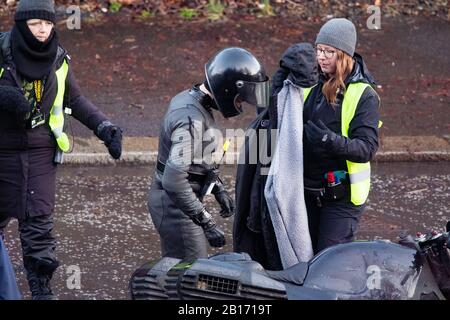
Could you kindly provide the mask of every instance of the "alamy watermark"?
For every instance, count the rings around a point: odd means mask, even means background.
[[[81,10],[80,6],[72,5],[67,7],[65,11],[66,15],[68,16],[66,21],[66,25],[69,30],[81,30]],[[367,7],[366,12],[371,15],[367,18],[366,23],[367,28],[371,30],[381,30],[381,8],[376,5],[371,5]]]
[[[72,6],[67,7],[65,11],[66,15],[68,16],[66,21],[66,25],[69,31],[70,30],[81,30],[81,9],[80,7],[75,5],[70,5]]]
[[[245,131],[242,129],[227,129],[224,136],[220,129],[212,128],[203,131],[204,126],[201,121],[193,121],[189,129],[183,127],[175,129],[171,137],[171,145],[170,161],[178,167],[186,167],[192,164],[207,165],[213,166],[219,164],[244,164],[255,165],[259,163],[263,166],[270,166],[277,147],[278,133],[278,129],[249,129]],[[302,135],[291,138],[302,140]],[[302,156],[302,152],[298,152],[299,157]],[[225,141],[228,148],[224,149]]]
[[[382,279],[380,266],[375,265],[371,265],[367,267],[366,273],[370,275],[369,276],[366,281],[366,285],[369,290],[380,290],[381,288],[381,279]]]
[[[66,281],[66,285],[69,290],[81,290],[81,268],[77,265],[71,265],[67,267],[66,274],[68,277]]]
[[[380,7],[375,5],[372,5],[367,8],[367,14],[371,14],[366,21],[366,25],[368,29],[373,30],[380,30],[381,28],[381,11]]]

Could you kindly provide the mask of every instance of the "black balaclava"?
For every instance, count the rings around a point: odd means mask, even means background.
[[[13,60],[18,71],[18,72],[28,80],[41,80],[48,75],[54,63],[58,48],[58,36],[54,29],[52,31],[48,39],[44,42],[40,42],[31,32],[25,20],[20,20],[15,23],[11,33],[11,45]]]

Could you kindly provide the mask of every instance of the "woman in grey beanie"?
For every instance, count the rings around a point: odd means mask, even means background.
[[[363,212],[370,186],[370,161],[378,150],[379,98],[374,89],[374,81],[360,55],[355,52],[357,36],[354,24],[346,19],[338,18],[327,21],[321,28],[315,41],[317,58],[320,69],[319,81],[317,85],[305,90],[304,120],[304,171],[305,199],[308,215],[310,232],[315,253],[335,244],[352,241],[358,228],[359,220]]]
[[[20,0],[14,17],[15,23],[10,32],[0,33],[0,208],[0,237],[11,218],[16,218],[18,222],[25,270],[31,293],[33,299],[56,299],[50,287],[50,281],[59,263],[55,254],[56,240],[53,235],[57,164],[61,162],[61,154],[70,150],[70,141],[64,130],[64,114],[69,113],[95,133],[106,145],[112,157],[116,159],[120,157],[122,134],[120,128],[113,125],[99,109],[83,96],[73,74],[66,50],[60,45],[57,33],[54,28],[55,10],[52,0]]]

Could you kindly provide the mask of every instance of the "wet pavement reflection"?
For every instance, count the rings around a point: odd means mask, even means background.
[[[129,299],[128,281],[132,272],[146,261],[158,259],[160,255],[159,237],[147,213],[147,194],[153,173],[153,166],[134,167],[130,166],[92,167],[87,168],[66,166],[59,168],[55,234],[58,239],[57,255],[62,264],[53,278],[53,289],[60,299]],[[398,234],[403,230],[414,234],[418,231],[441,230],[450,218],[450,166],[446,163],[384,163],[373,166],[373,183],[371,195],[361,222],[357,239],[388,239],[395,241]],[[25,298],[29,298],[21,257],[20,244],[17,233],[17,222],[13,221],[7,228],[6,243],[10,251],[20,286]],[[223,219],[218,215],[219,208],[212,197],[207,197],[206,204],[226,233],[228,244],[223,248],[209,252],[231,251],[232,218],[228,220]],[[230,191],[234,193],[234,183],[235,167],[226,167],[222,169],[224,182]],[[75,281],[74,275],[76,270],[81,270],[80,282]]]

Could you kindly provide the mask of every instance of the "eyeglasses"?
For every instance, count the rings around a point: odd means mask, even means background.
[[[318,57],[319,57],[321,53],[323,53],[325,58],[328,59],[332,58],[336,52],[335,50],[331,50],[319,48],[316,48],[316,53]]]

